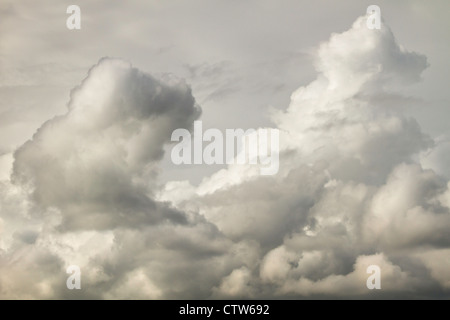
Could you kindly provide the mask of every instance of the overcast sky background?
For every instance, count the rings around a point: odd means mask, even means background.
[[[199,1],[16,1],[2,0],[0,8],[0,298],[304,298],[317,297],[410,298],[449,297],[450,283],[450,172],[449,77],[449,1],[341,1]],[[199,118],[208,129],[276,127],[282,131],[279,175],[260,178],[252,166],[174,166],[170,160],[170,134],[175,128],[188,127]],[[385,23],[380,30],[367,30],[363,17],[369,4],[378,4]],[[74,263],[82,268],[82,290],[72,292],[65,287],[65,268]],[[378,264],[382,272],[382,290],[370,291],[365,287],[367,265]],[[66,7],[72,3],[81,7],[81,30],[66,29]]]

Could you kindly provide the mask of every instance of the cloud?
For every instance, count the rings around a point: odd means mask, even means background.
[[[252,276],[251,271],[245,266],[238,269],[233,270],[228,276],[223,279],[219,287],[213,288],[213,297],[218,298],[226,299],[231,297],[236,298],[236,297],[247,298],[255,296],[255,289],[252,285]]]
[[[170,182],[170,193],[162,193],[166,200],[189,189],[189,197],[175,197],[177,208],[197,210],[234,241],[257,240],[261,245],[261,264],[252,266],[251,272],[240,269],[224,278],[218,292],[241,295],[248,284],[260,289],[259,297],[271,296],[270,291],[281,297],[306,296],[369,296],[370,292],[365,285],[367,263],[380,264],[385,285],[379,294],[392,298],[394,293],[408,298],[421,291],[431,295],[444,294],[447,283],[442,276],[436,276],[436,266],[418,261],[413,255],[448,247],[450,243],[448,232],[450,217],[446,179],[440,172],[422,168],[420,164],[420,155],[436,148],[433,139],[422,131],[417,121],[402,112],[411,100],[401,95],[401,87],[421,80],[421,74],[428,64],[425,56],[408,51],[399,45],[387,25],[383,24],[381,30],[371,30],[366,27],[365,17],[359,17],[348,31],[333,36],[318,47],[316,66],[318,73],[317,79],[293,92],[288,110],[274,112],[273,119],[281,133],[280,172],[275,176],[259,178],[251,168],[230,166],[207,178],[198,187]],[[447,153],[441,149],[435,158]],[[248,289],[248,296],[254,293]]]
[[[147,195],[156,174],[155,166],[163,155],[164,144],[168,143],[171,132],[178,127],[189,128],[201,112],[188,86],[181,81],[172,78],[158,80],[133,68],[125,61],[114,59],[102,59],[90,72],[81,85],[72,91],[67,113],[47,121],[30,140],[16,151],[12,179],[13,183],[30,188],[34,201],[43,208],[54,207],[60,209],[63,219],[62,227],[69,229],[106,228],[144,223],[157,223],[165,219],[183,221],[182,214],[154,201]]]
[[[450,288],[450,253],[449,249],[445,248],[446,249],[439,249],[429,250],[422,253],[418,253],[417,256],[431,273],[431,277],[439,283],[443,288],[448,289]]]
[[[330,167],[330,172],[356,180],[375,180],[388,174],[397,163],[410,160],[412,155],[431,146],[433,142],[426,134],[422,133],[416,120],[405,116],[401,111],[403,106],[409,100],[395,99],[393,104],[387,99],[395,88],[394,84],[414,82],[420,78],[420,74],[427,66],[426,58],[416,53],[407,51],[399,46],[388,26],[384,25],[380,30],[371,30],[365,27],[365,18],[361,17],[353,25],[351,29],[341,34],[333,34],[329,41],[320,45],[316,64],[319,74],[316,80],[305,87],[298,88],[291,96],[291,103],[286,112],[280,112],[274,115],[274,119],[278,126],[287,132],[287,143],[302,152],[302,158],[309,162],[313,161],[335,159]]]
[[[353,271],[344,275],[331,274],[326,277],[316,281],[311,281],[310,279],[301,277],[293,280],[284,282],[279,293],[297,293],[301,295],[327,295],[331,294],[335,296],[367,295],[368,291],[366,285],[366,281],[368,277],[367,268],[371,265],[378,265],[382,271],[382,279],[381,290],[389,292],[397,292],[408,291],[410,287],[414,285],[414,281],[408,277],[407,273],[401,270],[401,268],[393,264],[382,254],[367,256],[359,256],[356,260]]]
[[[87,77],[71,94],[67,113],[49,120],[15,153],[12,178],[0,185],[1,209],[0,232],[0,298],[175,298],[424,297],[449,297],[448,260],[450,216],[450,184],[443,172],[435,169],[447,152],[422,131],[417,121],[402,112],[411,99],[401,95],[401,87],[419,80],[428,63],[425,56],[406,50],[398,44],[388,26],[383,24],[381,30],[367,30],[364,17],[359,17],[348,31],[333,35],[317,49],[317,79],[295,91],[287,110],[272,113],[273,124],[280,130],[280,170],[275,176],[260,176],[256,167],[231,165],[206,178],[197,186],[185,181],[170,181],[162,187],[158,179],[161,158],[175,128],[190,128],[201,112],[188,85],[171,77],[157,79],[141,72],[122,60],[105,58],[92,68]],[[65,289],[65,266],[78,264],[82,271],[82,291]],[[381,290],[371,291],[366,288],[367,268],[371,263],[381,267]],[[426,152],[434,157],[427,167],[423,166]]]

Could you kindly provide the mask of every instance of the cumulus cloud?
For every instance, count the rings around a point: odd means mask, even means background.
[[[256,255],[251,253],[258,244],[241,242],[236,244],[222,235],[215,226],[197,214],[179,211],[169,203],[155,200],[153,195],[157,189],[158,163],[164,154],[164,145],[170,142],[171,132],[177,128],[190,128],[201,112],[188,86],[182,81],[170,76],[157,79],[134,68],[127,62],[117,59],[104,58],[90,70],[85,80],[72,91],[67,113],[47,121],[32,138],[15,152],[11,181],[4,181],[0,186],[2,219],[1,224],[1,259],[0,296],[6,298],[140,298],[207,297],[220,278],[251,260],[256,260]],[[68,291],[65,285],[65,268],[73,264],[80,265],[83,277],[81,291]]]
[[[104,228],[144,223],[156,223],[164,219],[183,221],[183,215],[153,201],[148,195],[155,175],[155,165],[162,157],[164,144],[168,142],[171,132],[177,128],[189,128],[200,112],[188,86],[181,81],[174,79],[158,80],[131,67],[129,63],[115,59],[102,59],[90,72],[81,85],[72,91],[67,114],[48,120],[31,139],[16,151],[12,177],[13,183],[29,187],[36,204],[46,208],[53,207],[61,210],[63,221],[62,227],[69,229]]]
[[[317,49],[317,79],[295,91],[287,110],[272,113],[272,121],[280,131],[280,170],[275,176],[259,176],[256,166],[230,165],[194,185],[187,181],[170,181],[161,187],[158,182],[159,164],[174,128],[190,128],[201,113],[188,86],[173,78],[157,79],[134,68],[122,60],[104,58],[90,70],[86,79],[71,94],[67,113],[47,121],[32,138],[15,152],[12,178],[0,185],[1,208],[0,235],[0,297],[11,298],[219,298],[328,297],[449,297],[448,269],[450,238],[450,184],[439,159],[447,155],[445,148],[423,132],[416,120],[405,115],[403,111],[409,100],[396,90],[418,80],[428,64],[425,56],[408,51],[399,45],[386,24],[379,31],[366,28],[366,17],[359,17],[348,31],[333,35]],[[65,289],[65,266],[78,264],[82,271],[82,291]],[[381,290],[369,291],[366,286],[368,265],[378,265],[381,269]]]
[[[398,44],[388,26],[383,24],[381,30],[371,30],[366,27],[366,17],[359,17],[349,30],[339,34],[333,34],[329,40],[319,46],[316,64],[318,75],[316,80],[294,92],[287,110],[273,113],[272,119],[281,131],[280,173],[271,177],[257,177],[251,167],[238,168],[231,166],[206,179],[197,187],[170,182],[170,193],[164,193],[169,199],[171,194],[180,194],[181,190],[190,190],[190,196],[184,199],[176,198],[178,208],[197,210],[234,241],[256,239],[261,246],[261,263],[252,267],[252,279],[248,279],[248,272],[240,269],[224,278],[220,288],[224,293],[236,292],[236,296],[241,295],[244,287],[239,282],[251,283],[261,289],[260,297],[272,291],[278,296],[348,296],[369,295],[370,291],[364,286],[367,275],[365,268],[370,264],[378,264],[382,270],[384,286],[380,294],[391,298],[395,292],[405,297],[421,291],[431,295],[443,292],[447,285],[445,275],[437,276],[437,264],[424,263],[417,255],[423,257],[450,244],[447,230],[450,226],[450,216],[446,178],[441,171],[421,166],[425,159],[424,154],[432,154],[435,162],[447,153],[442,148],[436,153],[434,140],[422,131],[416,120],[402,113],[410,100],[399,93],[401,87],[419,80],[428,63],[425,56],[408,51]],[[194,189],[198,196],[191,196]]]

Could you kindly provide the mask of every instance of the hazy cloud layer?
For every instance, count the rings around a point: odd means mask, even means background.
[[[281,132],[280,169],[276,176],[259,176],[258,167],[232,165],[207,177],[197,186],[185,181],[171,181],[161,186],[158,180],[161,160],[173,129],[190,128],[201,112],[188,85],[171,77],[159,79],[139,71],[123,60],[105,58],[92,68],[84,81],[72,91],[67,112],[44,123],[29,141],[15,151],[12,176],[0,184],[0,298],[208,298],[345,297],[449,297],[450,243],[450,185],[441,159],[448,159],[448,149],[422,131],[417,121],[402,112],[411,100],[401,95],[401,88],[419,80],[428,63],[425,56],[406,50],[398,44],[388,26],[383,25],[381,30],[368,30],[362,16],[345,32],[333,35],[318,47],[316,58],[317,79],[293,92],[289,107],[283,111],[274,111],[270,118]],[[67,290],[65,268],[72,264],[80,265],[82,272],[82,290]],[[382,273],[382,290],[371,291],[366,288],[367,265],[379,265]]]

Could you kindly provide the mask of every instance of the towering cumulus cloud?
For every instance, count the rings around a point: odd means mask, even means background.
[[[231,165],[206,178],[197,187],[185,181],[169,181],[162,188],[158,182],[158,166],[174,129],[191,127],[201,114],[188,86],[174,78],[157,79],[141,72],[121,60],[104,58],[90,70],[88,76],[71,94],[67,113],[47,121],[30,140],[16,151],[11,179],[0,184],[0,298],[190,298],[359,297],[450,297],[450,183],[432,163],[442,163],[438,158],[427,163],[426,170],[421,163],[421,152],[434,150],[435,141],[422,131],[418,123],[401,112],[411,100],[401,95],[401,87],[418,81],[428,64],[424,56],[406,50],[398,44],[388,26],[373,30],[366,28],[366,17],[360,17],[347,32],[333,35],[317,49],[317,79],[292,93],[290,107],[272,115],[273,122],[280,131],[280,165],[277,175],[260,177],[258,168],[250,165]],[[80,266],[82,273],[82,290],[67,290],[65,268],[73,264]],[[368,290],[366,268],[375,264],[381,269],[381,290]],[[443,149],[432,156],[449,158]]]
[[[200,186],[188,188],[196,191],[197,197],[182,198],[178,189],[187,189],[186,184],[172,182],[167,185],[164,199],[173,199],[180,209],[196,209],[233,241],[257,241],[260,255],[257,264],[241,266],[225,277],[213,293],[218,297],[237,296],[345,296],[349,297],[381,295],[386,297],[448,294],[449,264],[450,227],[449,192],[445,178],[429,168],[425,170],[418,161],[420,153],[434,148],[434,141],[421,130],[417,122],[402,113],[410,100],[400,94],[401,87],[419,80],[428,63],[423,55],[408,51],[398,45],[389,27],[383,24],[380,30],[367,29],[365,17],[360,17],[347,32],[335,34],[318,48],[316,64],[318,75],[316,80],[294,92],[287,110],[273,115],[273,120],[281,132],[280,173],[272,177],[259,177],[251,167],[230,167],[204,180]],[[380,266],[383,281],[382,290],[376,293],[366,289],[367,267],[372,264]],[[439,260],[428,259],[440,255]]]

